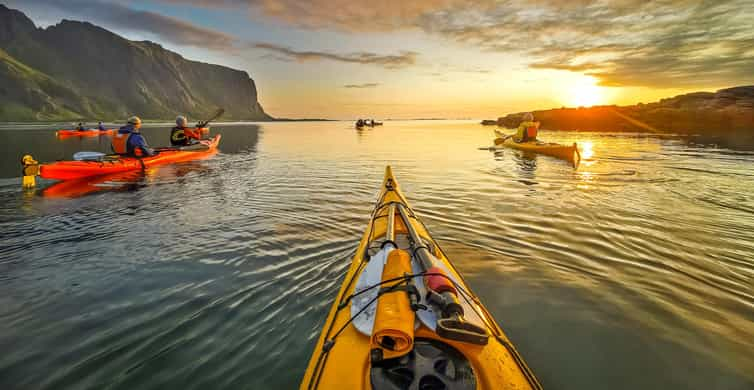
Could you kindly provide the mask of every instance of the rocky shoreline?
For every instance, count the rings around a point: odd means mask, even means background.
[[[542,129],[573,131],[603,131],[689,134],[722,137],[733,136],[747,138],[754,138],[754,86],[741,86],[710,92],[696,92],[663,99],[658,102],[625,106],[602,106],[541,110],[533,112]],[[483,124],[491,124],[511,128],[518,126],[524,113],[513,113],[499,118],[495,121],[483,121]]]

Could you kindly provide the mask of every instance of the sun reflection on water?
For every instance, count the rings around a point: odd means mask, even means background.
[[[579,144],[580,154],[582,159],[586,160],[591,159],[594,154],[593,147],[593,142],[589,141],[587,141]]]

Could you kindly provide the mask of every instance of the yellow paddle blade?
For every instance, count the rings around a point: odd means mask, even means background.
[[[494,140],[494,144],[497,145],[502,145],[504,143],[504,139],[502,138],[497,138]]]

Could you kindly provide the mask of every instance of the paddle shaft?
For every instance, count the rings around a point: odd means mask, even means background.
[[[438,335],[449,339],[481,345],[487,344],[488,336],[486,330],[465,320],[463,307],[459,301],[456,288],[443,269],[435,265],[434,257],[425,245],[416,230],[410,222],[406,206],[398,204],[398,210],[409,234],[412,248],[419,261],[420,266],[425,273],[424,280],[427,291],[426,301],[434,307],[437,316],[436,329]]]
[[[404,205],[398,203],[398,210],[409,234],[412,248],[419,260],[419,264],[423,272],[439,271],[428,248],[424,245],[421,238],[415,228],[410,222],[408,213]],[[430,292],[430,302],[438,306],[445,317],[455,317],[462,319],[464,314],[455,291],[435,291],[428,279],[434,277],[444,277],[436,275],[429,275],[425,277],[425,284]]]
[[[226,111],[220,107],[213,116],[203,122],[201,121],[197,123],[197,128],[199,128],[206,127],[209,123],[210,122],[216,119],[222,115]]]

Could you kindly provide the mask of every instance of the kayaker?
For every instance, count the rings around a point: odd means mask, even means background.
[[[178,116],[176,119],[176,126],[171,129],[170,141],[173,146],[182,146],[194,144],[201,140],[201,130],[188,128],[187,126],[188,120],[183,116]]]
[[[99,122],[98,125],[98,130],[103,131],[107,130],[106,129],[102,122]]]
[[[518,127],[516,134],[514,136],[514,142],[531,142],[536,141],[537,133],[539,125],[539,122],[534,122],[534,118],[532,113],[527,113],[523,115],[522,121]]]
[[[88,130],[82,125],[84,124],[80,122],[79,124],[78,122],[78,126],[77,124],[76,130],[80,131],[84,131]]]
[[[112,149],[116,154],[133,156],[137,157],[150,156],[156,155],[153,149],[149,148],[144,137],[140,134],[141,120],[138,116],[133,116],[128,119],[127,125],[119,128],[118,132],[113,136],[112,143]]]

